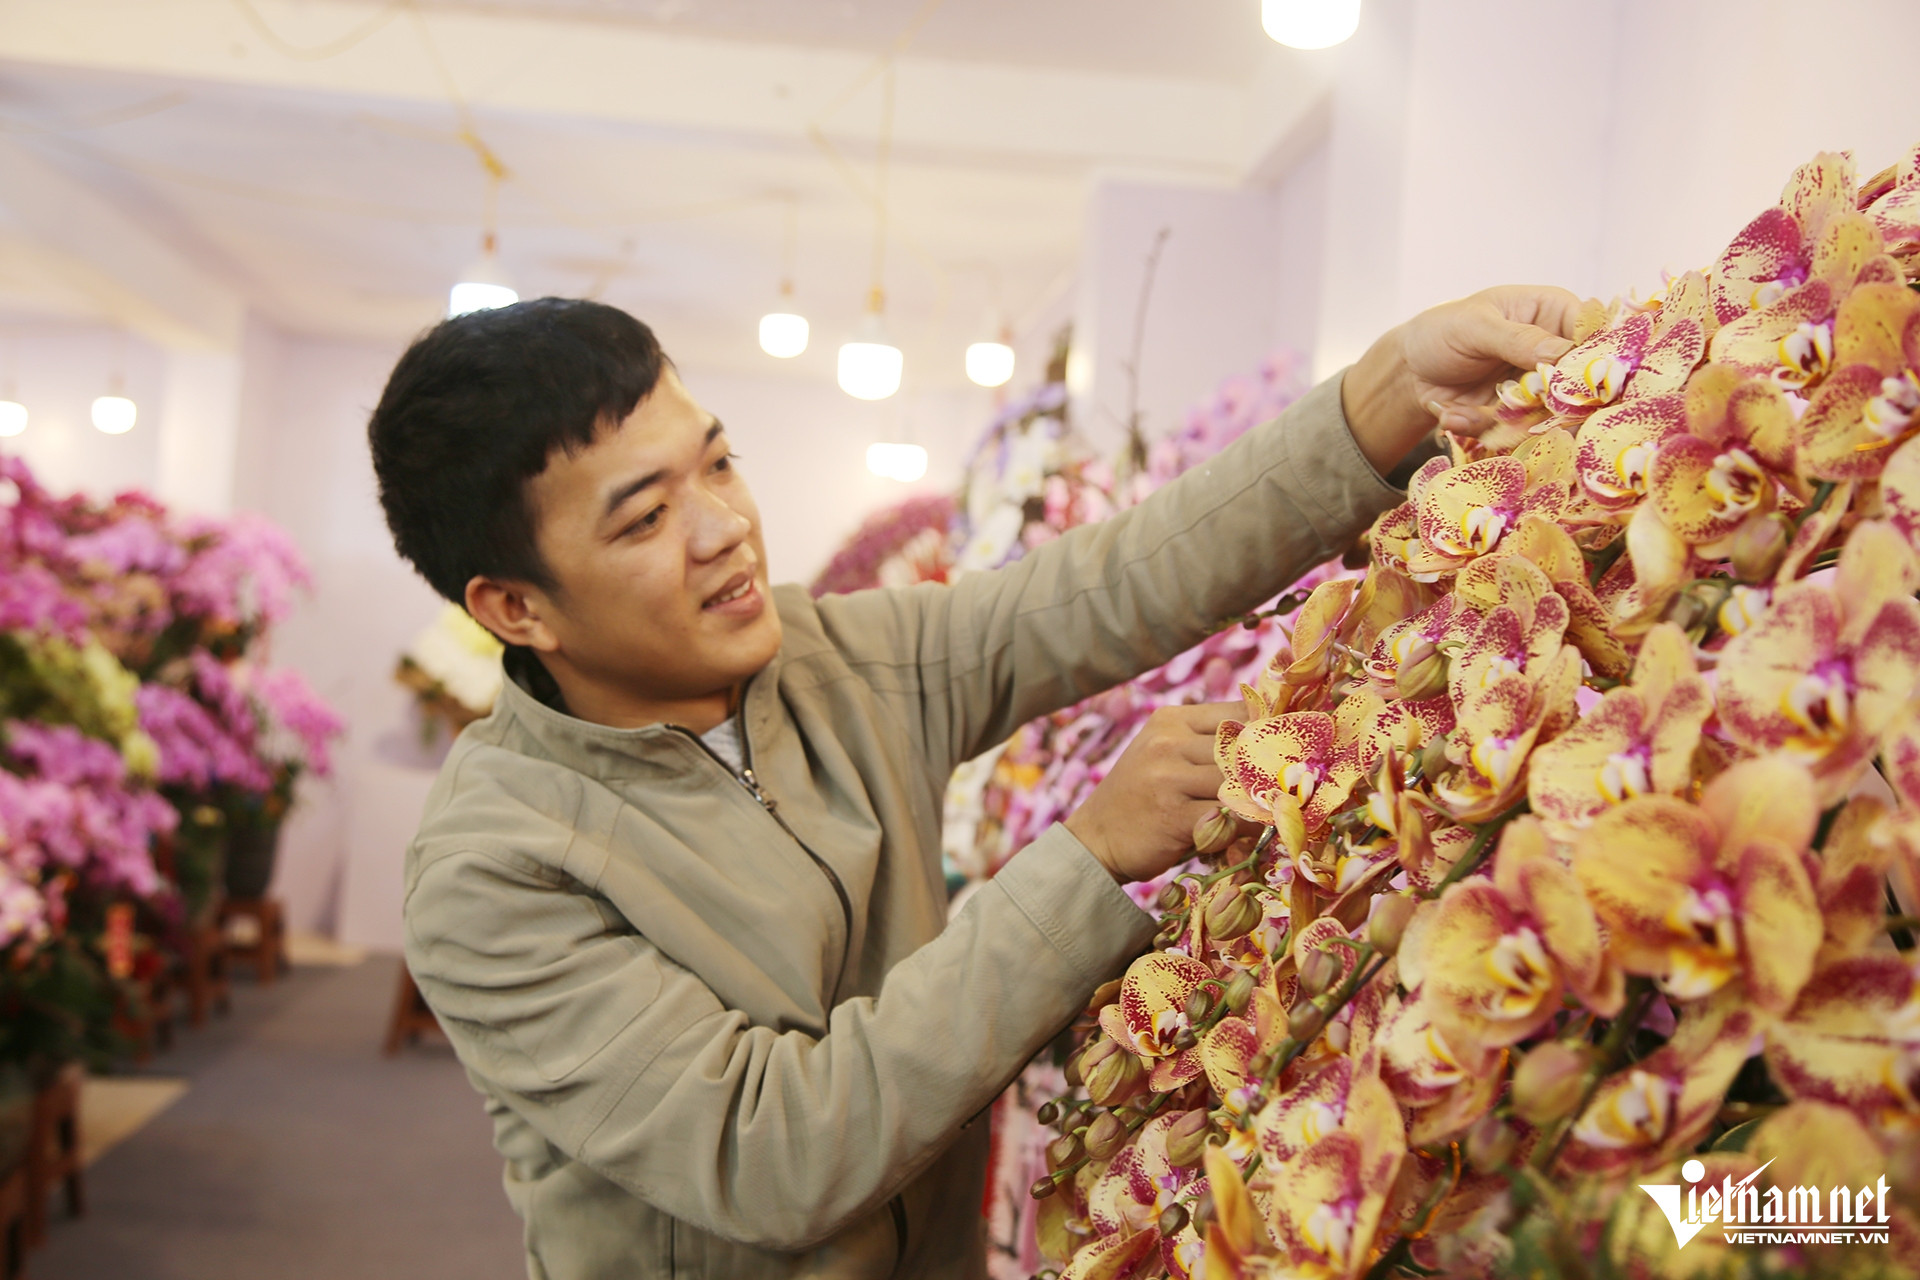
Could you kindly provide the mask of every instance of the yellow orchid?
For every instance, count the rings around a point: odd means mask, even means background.
[[[1433,1004],[1417,996],[1402,1003],[1396,996],[1379,1033],[1380,1075],[1396,1099],[1411,1112],[1407,1139],[1413,1146],[1425,1146],[1457,1136],[1494,1106],[1504,1081],[1502,1049],[1474,1042],[1451,1040],[1438,1024]],[[1403,971],[1403,981],[1412,981]]]
[[[1372,689],[1383,698],[1431,696],[1444,689],[1447,658],[1440,648],[1443,643],[1467,641],[1480,616],[1456,595],[1449,593],[1414,615],[1407,617],[1381,632],[1363,665]]]
[[[1854,168],[1850,156],[1843,153],[1822,153],[1791,175],[1778,204],[1759,215],[1736,236],[1710,271],[1710,295],[1716,318],[1723,325],[1765,308],[1807,280],[1812,273],[1814,250],[1829,221],[1854,209]]]
[[[1569,611],[1566,636],[1597,674],[1616,679],[1625,675],[1630,665],[1630,657],[1622,641],[1611,633],[1611,616],[1588,582],[1588,564],[1572,537],[1557,524],[1536,514],[1526,514],[1504,541],[1498,555],[1480,558],[1460,571],[1455,580],[1454,593],[1469,609],[1486,612],[1499,604],[1498,565],[1506,554],[1523,557],[1544,573],[1554,592],[1562,597]]]
[[[1476,877],[1449,886],[1420,937],[1423,999],[1449,1042],[1505,1047],[1529,1038],[1560,1012],[1563,994],[1569,993],[1602,1017],[1618,1013],[1622,992],[1619,975],[1606,964],[1599,924],[1572,871],[1549,848],[1544,828],[1530,816],[1508,824],[1496,854],[1491,878]]]
[[[1763,617],[1729,641],[1721,655],[1717,693],[1719,721],[1729,736],[1747,751],[1786,751],[1813,771],[1823,808],[1837,802],[1869,762],[1880,738],[1912,694],[1920,673],[1920,604],[1910,597],[1920,573],[1906,540],[1889,523],[1876,521],[1859,524],[1842,552],[1832,585],[1800,581],[1778,589]]]
[[[1654,456],[1667,440],[1685,431],[1685,396],[1677,391],[1661,395],[1634,399],[1592,415],[1581,426],[1575,441],[1575,469],[1583,496],[1610,519],[1621,519],[1645,498]]]
[[[1452,572],[1493,549],[1522,513],[1527,484],[1525,464],[1510,456],[1494,456],[1460,466],[1437,469],[1420,485],[1414,501],[1420,542],[1407,550],[1407,573],[1416,579],[1429,581]]]
[[[1678,389],[1700,360],[1708,345],[1700,322],[1691,316],[1678,316],[1661,325],[1653,313],[1640,311],[1593,335],[1562,357],[1546,380],[1545,397],[1559,412],[1577,414],[1631,399],[1661,395]]]
[[[1879,230],[1888,253],[1901,263],[1910,278],[1920,272],[1920,199],[1920,147],[1916,147],[1881,177],[1880,185],[1861,192],[1862,212],[1872,219]]]
[[[1608,950],[1624,971],[1653,977],[1662,990],[1680,1000],[1699,1000],[1744,977],[1746,998],[1764,1011],[1785,1012],[1808,979],[1823,935],[1819,909],[1804,860],[1818,817],[1813,779],[1802,766],[1779,755],[1736,763],[1708,784],[1697,807],[1665,795],[1641,795],[1605,811],[1581,835],[1574,849],[1574,872],[1608,934]]]
[[[1312,711],[1281,714],[1247,724],[1225,721],[1217,731],[1215,753],[1224,778],[1218,795],[1222,805],[1244,820],[1279,825],[1290,852],[1297,855],[1304,840],[1317,837],[1363,775],[1353,741],[1338,741],[1334,716]]]
[[[1886,466],[1891,450],[1920,431],[1920,296],[1898,282],[1861,285],[1841,304],[1834,325],[1834,370],[1813,398],[1797,429],[1806,473],[1822,480],[1870,479]]]
[[[1733,1001],[1710,1001],[1685,1013],[1666,1046],[1603,1079],[1586,1109],[1578,1115],[1557,1164],[1569,1172],[1615,1174],[1656,1166],[1693,1147],[1721,1109],[1730,1085],[1749,1055],[1756,1028],[1753,1012]]]
[[[1341,1129],[1323,1137],[1279,1168],[1263,1167],[1253,1186],[1256,1192],[1264,1187],[1271,1197],[1267,1226],[1284,1260],[1306,1275],[1345,1279],[1363,1274],[1376,1256],[1374,1242],[1408,1146],[1399,1109],[1387,1087],[1376,1077],[1363,1075],[1351,1081]]]
[[[1844,957],[1821,968],[1807,983],[1789,1013],[1768,1027],[1764,1052],[1769,1074],[1790,1097],[1832,1103],[1876,1125],[1920,1126],[1920,992],[1911,963],[1890,951]]]
[[[1555,840],[1570,841],[1609,807],[1641,794],[1677,794],[1691,782],[1694,753],[1713,704],[1707,686],[1696,671],[1687,637],[1675,625],[1662,623],[1650,630],[1642,643],[1630,684],[1610,690],[1574,726],[1534,751],[1528,782],[1529,803]]]
[[[1504,557],[1498,569],[1502,604],[1485,615],[1468,644],[1453,664],[1449,679],[1457,726],[1449,741],[1448,756],[1457,769],[1434,787],[1434,795],[1459,822],[1483,821],[1505,808],[1526,786],[1525,762],[1536,741],[1552,736],[1574,720],[1574,696],[1580,681],[1580,654],[1562,641],[1569,616],[1565,601],[1552,590],[1543,573],[1522,557]]]
[[[1199,1076],[1202,1069],[1197,1049],[1197,1038],[1185,1008],[1197,985],[1213,977],[1212,969],[1199,960],[1166,952],[1151,952],[1133,961],[1123,978],[1117,999],[1100,1010],[1099,1022],[1106,1034],[1125,1050],[1151,1065],[1150,1086],[1157,1091],[1164,1092]]]

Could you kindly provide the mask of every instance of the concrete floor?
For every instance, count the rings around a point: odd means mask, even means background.
[[[71,1221],[57,1208],[47,1244],[28,1259],[29,1280],[514,1280],[526,1276],[518,1224],[500,1188],[500,1165],[480,1103],[449,1050],[437,1039],[386,1060],[380,1052],[398,960],[375,956],[351,968],[304,968],[270,989],[236,980],[233,1013],[197,1030],[186,1030],[144,1070],[190,1080],[186,1095],[87,1172],[88,1215]]]

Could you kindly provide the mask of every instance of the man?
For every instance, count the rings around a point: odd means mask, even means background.
[[[983,1270],[980,1206],[990,1100],[1148,941],[1152,923],[1118,887],[1180,861],[1218,786],[1210,745],[1225,706],[1160,711],[1082,808],[1018,855],[949,925],[938,856],[940,800],[951,769],[1029,720],[1159,664],[1331,555],[1402,495],[1378,478],[1436,425],[1476,431],[1496,381],[1565,351],[1577,300],[1558,290],[1507,288],[1438,308],[1397,329],[1282,416],[1132,510],[1049,543],[1010,567],[959,582],[814,600],[796,588],[770,589],[758,514],[719,423],[693,400],[643,324],[600,304],[547,299],[445,321],[398,363],[369,427],[382,501],[400,553],[509,646],[507,683],[493,714],[464,732],[446,763],[406,862],[407,961],[488,1105],[535,1280],[670,1276],[787,1277],[977,1276]]]

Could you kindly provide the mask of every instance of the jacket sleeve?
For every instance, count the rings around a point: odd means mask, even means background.
[[[1007,737],[1020,724],[1149,670],[1200,641],[1224,620],[1254,608],[1313,566],[1341,552],[1376,515],[1405,497],[1374,472],[1348,430],[1337,375],[1317,386],[1287,411],[1135,506],[1101,523],[1074,529],[1000,570],[969,575],[954,585],[868,591],[818,601],[821,622],[851,665],[883,693],[909,699],[906,721],[925,735],[921,745],[936,775]]]
[[[407,903],[408,964],[468,1069],[554,1147],[674,1217],[735,1241],[769,1249],[807,1249],[875,1210],[916,1176],[1084,1004],[1089,992],[1146,945],[1153,925],[1066,829],[1055,826],[984,886],[943,933],[890,971],[877,997],[847,1000],[833,1009],[825,1036],[754,1025],[581,889],[490,854],[450,852],[421,867]]]

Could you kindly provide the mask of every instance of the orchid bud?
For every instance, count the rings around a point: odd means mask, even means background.
[[[1572,1112],[1585,1092],[1586,1078],[1593,1064],[1593,1052],[1589,1046],[1549,1040],[1533,1049],[1522,1058],[1514,1070],[1511,1095],[1514,1112],[1531,1125],[1544,1126]]]
[[[1509,1162],[1517,1145],[1518,1136],[1514,1129],[1497,1115],[1489,1112],[1473,1125],[1467,1136],[1466,1153],[1468,1161],[1475,1170],[1483,1174],[1492,1174]]]
[[[1448,739],[1448,735],[1440,735],[1425,744],[1419,756],[1419,764],[1421,775],[1427,778],[1434,778],[1444,772],[1450,763],[1446,754]]]
[[[1193,1167],[1201,1164],[1210,1128],[1209,1117],[1204,1109],[1194,1109],[1181,1114],[1166,1131],[1164,1151],[1170,1163],[1177,1167]]]
[[[1395,695],[1402,700],[1417,701],[1435,697],[1447,688],[1449,663],[1446,656],[1429,641],[1422,639],[1416,641],[1410,653],[1399,665],[1395,677]]]
[[[1098,1105],[1110,1107],[1136,1094],[1145,1081],[1146,1070],[1139,1058],[1123,1050],[1114,1041],[1105,1041],[1114,1048],[1096,1061],[1090,1059],[1082,1064],[1088,1096]]]
[[[1089,1127],[1083,1140],[1086,1151],[1094,1160],[1109,1160],[1127,1143],[1129,1135],[1126,1126],[1109,1111],[1101,1113]]]
[[[1210,1189],[1201,1193],[1196,1199],[1191,1217],[1198,1228],[1202,1229],[1215,1218],[1214,1200]]]
[[[1058,1103],[1051,1100],[1041,1105],[1036,1114],[1036,1118],[1041,1125],[1052,1126],[1060,1117],[1061,1111]]]
[[[1407,927],[1420,905],[1412,898],[1401,893],[1382,897],[1375,905],[1368,926],[1368,941],[1381,955],[1392,956],[1398,953]]]
[[[1212,939],[1226,941],[1243,936],[1262,922],[1264,913],[1255,895],[1242,887],[1229,887],[1222,891],[1218,891],[1210,898],[1205,917],[1206,934]]]
[[[1251,974],[1243,970],[1236,973],[1227,986],[1223,1001],[1229,1013],[1237,1015],[1245,1009],[1251,1000],[1255,987],[1255,982]]]
[[[1051,1177],[1044,1177],[1035,1181],[1029,1189],[1029,1196],[1035,1200],[1042,1200],[1052,1196],[1057,1188],[1055,1180]]]
[[[1223,852],[1233,841],[1238,833],[1238,825],[1234,816],[1222,808],[1217,808],[1201,818],[1193,827],[1192,840],[1195,852],[1203,856],[1212,856]]]
[[[1341,967],[1338,959],[1325,950],[1316,950],[1308,955],[1299,968],[1299,985],[1308,995],[1316,997],[1325,992],[1339,976]]]
[[[1185,889],[1177,883],[1171,882],[1162,888],[1156,899],[1156,905],[1163,911],[1172,911],[1183,905],[1186,899]]]
[[[1066,1166],[1075,1163],[1085,1154],[1083,1141],[1077,1133],[1069,1133],[1053,1140],[1046,1145],[1045,1154],[1048,1168],[1052,1171],[1057,1171]]]
[[[1764,581],[1773,577],[1784,559],[1793,535],[1793,524],[1783,515],[1776,512],[1744,522],[1736,531],[1731,542],[1730,559],[1736,578],[1748,582]]]
[[[1158,1229],[1163,1238],[1174,1236],[1187,1226],[1189,1219],[1188,1212],[1184,1205],[1173,1204],[1162,1212],[1158,1220]]]
[[[1324,1010],[1311,1001],[1304,1001],[1295,1006],[1289,1017],[1288,1032],[1293,1039],[1300,1042],[1310,1042],[1316,1038],[1325,1025],[1327,1016]]]
[[[1190,1025],[1197,1025],[1205,1022],[1212,1010],[1213,1002],[1206,988],[1197,986],[1186,1001],[1185,1012]]]
[[[1091,1010],[1096,1010],[1116,1000],[1122,985],[1122,980],[1115,978],[1097,987],[1089,999],[1087,1007]]]

